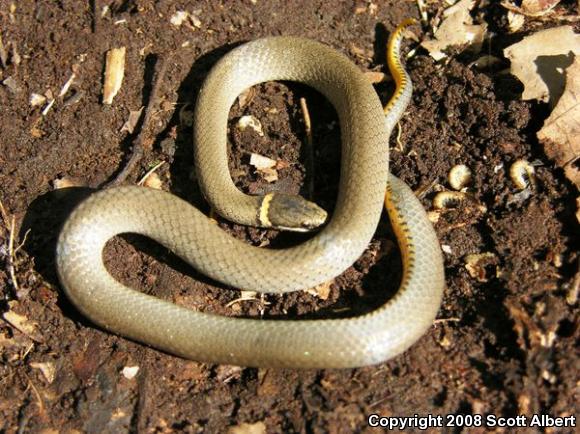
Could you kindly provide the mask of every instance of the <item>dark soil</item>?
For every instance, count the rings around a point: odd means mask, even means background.
[[[192,161],[192,129],[178,114],[190,110],[203,79],[215,61],[237,44],[266,35],[299,35],[319,40],[345,53],[364,70],[384,70],[384,44],[390,31],[406,16],[418,16],[415,2],[380,2],[375,11],[367,2],[293,1],[181,2],[141,0],[83,2],[66,0],[39,2],[3,2],[0,11],[3,46],[16,46],[22,60],[0,69],[0,81],[13,76],[20,90],[0,85],[0,197],[6,213],[0,233],[0,310],[22,315],[25,327],[0,321],[0,432],[223,432],[234,425],[264,423],[268,432],[364,432],[369,413],[391,416],[470,413],[510,416],[542,412],[554,416],[578,415],[577,383],[579,378],[577,306],[568,296],[578,282],[577,228],[572,186],[544,155],[535,135],[548,114],[548,107],[519,100],[520,84],[500,67],[479,72],[472,64],[478,56],[458,51],[438,64],[420,49],[406,63],[415,85],[413,101],[401,122],[400,145],[392,137],[391,170],[422,195],[423,205],[431,211],[434,193],[447,185],[447,173],[455,164],[467,164],[474,172],[470,201],[440,213],[435,226],[445,252],[447,287],[439,318],[427,334],[403,355],[375,367],[347,370],[302,371],[214,366],[177,358],[102,331],[83,318],[62,294],[54,267],[54,244],[60,226],[75,203],[87,195],[87,188],[54,189],[54,181],[65,177],[95,189],[113,178],[128,160],[135,135],[120,131],[130,112],[148,104],[158,54],[169,53],[169,63],[143,160],[128,182],[134,183],[159,161],[167,162],[156,171],[166,189],[207,211],[196,185]],[[106,264],[116,277],[133,287],[189,307],[225,315],[301,318],[355,315],[382,304],[396,289],[400,272],[399,256],[385,218],[368,250],[350,269],[333,281],[327,300],[303,292],[229,304],[241,294],[209,281],[161,247],[141,237],[128,236],[111,241],[105,252]],[[337,118],[329,102],[308,88],[290,83],[271,83],[257,87],[249,104],[231,108],[231,172],[240,188],[253,194],[273,189],[309,195],[309,176],[314,180],[314,201],[331,210],[337,193],[340,133]],[[105,52],[117,46],[127,46],[125,80],[111,107],[100,104]],[[252,244],[280,246],[299,243],[303,238],[219,222],[224,229]],[[533,30],[552,25],[548,20],[509,37],[500,19],[506,12],[498,6],[488,6],[495,36],[485,51],[501,57],[503,48]],[[535,183],[528,198],[519,196],[508,175],[510,165],[519,157],[537,163]],[[80,64],[72,89],[42,118],[41,108],[29,105],[30,93],[58,92],[70,76],[74,64]],[[276,183],[267,183],[248,163],[251,151],[285,162]],[[304,125],[299,98],[306,97],[313,121],[315,164],[313,174],[307,171]],[[178,8],[197,13],[202,25],[197,29],[171,26],[169,19]],[[246,113],[256,116],[263,125],[265,136],[235,130],[235,121]],[[467,254],[491,253],[474,278],[465,267]],[[13,261],[8,257],[11,217],[20,240],[30,231]],[[385,103],[394,87],[388,82],[376,86]],[[125,378],[122,368],[139,366],[136,378]],[[101,18],[103,4],[111,3],[110,12]]]

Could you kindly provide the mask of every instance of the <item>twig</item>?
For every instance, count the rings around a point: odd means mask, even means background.
[[[161,162],[157,164],[152,168],[138,181],[137,185],[143,185],[149,176],[150,176],[158,169],[163,165],[165,164],[165,161],[161,161]]]
[[[11,279],[16,293],[20,292],[19,291],[19,287],[18,282],[16,277],[15,266],[15,255],[14,246],[15,234],[14,236],[15,228],[15,220],[14,216],[12,216],[9,233],[9,262],[8,267]]]
[[[235,304],[240,303],[244,301],[261,302],[261,300],[256,298],[250,297],[240,297],[231,301],[226,304],[226,307],[231,307]]]
[[[100,15],[99,14],[99,0],[92,0],[91,2],[93,19],[92,20],[92,33],[94,34],[98,33]]]
[[[417,6],[419,10],[422,24],[425,26],[428,24],[428,19],[427,8],[424,0],[416,0]]]
[[[16,275],[16,254],[23,245],[29,232],[25,233],[24,241],[15,247],[16,238],[15,231],[15,217],[13,216],[10,218],[3,205],[2,201],[0,201],[0,213],[5,226],[8,231],[8,262],[7,267],[16,295],[19,291],[19,286]]]
[[[38,390],[27,374],[23,372],[24,373],[22,373],[27,380],[31,389],[32,389],[37,400],[37,404],[39,408],[39,411],[42,417],[46,416],[45,415],[45,408],[44,403],[40,394]]]
[[[438,180],[434,180],[429,183],[418,188],[414,193],[419,199],[423,199],[428,192],[436,185],[437,181]]]
[[[31,229],[27,229],[23,237],[23,239],[14,250],[14,254],[16,254],[26,243],[26,242],[28,236],[31,231]]]
[[[5,226],[7,227],[9,226],[9,222],[8,215],[5,209],[1,200],[0,201],[0,212],[1,216],[4,221]]]
[[[309,112],[305,98],[300,98],[300,104],[302,112],[305,125],[306,140],[307,148],[306,152],[307,158],[307,172],[309,175],[308,190],[309,198],[312,198],[314,193],[314,156],[312,135],[311,120]]]
[[[103,186],[106,188],[116,186],[124,182],[129,175],[141,160],[144,154],[144,144],[148,135],[148,131],[154,111],[154,107],[159,103],[161,85],[164,80],[165,73],[168,65],[168,60],[171,56],[171,53],[159,55],[158,66],[153,82],[153,86],[147,106],[145,109],[145,117],[140,131],[134,143],[131,157],[122,171],[110,182]]]
[[[138,363],[141,369],[137,380],[138,382],[138,386],[137,391],[138,397],[135,410],[136,414],[134,420],[135,432],[145,432],[145,427],[148,417],[150,404],[149,369],[149,356],[151,352],[148,348],[143,348],[138,354]]]
[[[577,271],[568,291],[566,298],[566,302],[570,305],[575,305],[578,300],[578,296],[580,289],[580,258],[578,261],[578,266],[579,270]]]

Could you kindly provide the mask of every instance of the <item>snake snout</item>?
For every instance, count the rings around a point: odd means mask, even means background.
[[[272,228],[282,229],[292,231],[304,232],[312,230],[322,225],[326,222],[328,216],[327,212],[316,204],[296,195],[291,195],[280,193],[275,193],[267,205],[266,213]]]

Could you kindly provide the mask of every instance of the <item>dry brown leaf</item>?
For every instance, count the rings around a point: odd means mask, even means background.
[[[142,185],[149,188],[160,190],[162,190],[163,185],[163,181],[159,175],[155,172],[150,172],[146,178],[144,178],[141,184]]]
[[[27,342],[25,343],[16,339],[7,337],[3,334],[0,334],[0,350],[20,347],[27,346],[29,345],[30,341],[26,340]]]
[[[475,0],[462,0],[444,11],[444,19],[434,35],[435,39],[422,42],[421,44],[436,61],[446,57],[444,50],[449,47],[467,44],[476,48],[482,44],[487,28],[487,24],[474,25],[470,12],[474,6]]]
[[[42,335],[38,332],[36,323],[28,319],[26,316],[17,314],[15,311],[9,310],[3,314],[3,319],[15,328],[34,341],[39,342],[43,341]]]
[[[580,189],[580,171],[574,163],[580,156],[580,57],[576,57],[575,61],[566,71],[566,82],[563,94],[552,112],[537,135],[544,146],[545,153],[564,169],[565,176]]]
[[[573,63],[574,54],[580,55],[580,35],[575,34],[571,26],[560,26],[535,33],[525,38],[521,41],[506,48],[503,53],[511,62],[511,73],[517,77],[524,85],[523,100],[537,99],[548,102],[553,105],[557,102],[564,88],[564,76],[563,71]]]
[[[181,25],[185,25],[191,29],[194,30],[201,27],[201,21],[198,16],[193,13],[190,13],[186,11],[181,10],[175,12],[170,19],[170,23],[176,27],[180,27]]]
[[[46,102],[46,97],[43,95],[35,93],[32,93],[29,100],[29,104],[33,107],[37,106],[42,105]]]
[[[532,17],[540,17],[546,15],[552,11],[552,9],[562,0],[521,0],[521,7],[518,6],[508,1],[503,1],[502,6],[512,12]]]
[[[547,13],[553,9],[561,0],[522,0],[521,9],[527,14],[535,16],[543,15]]]
[[[20,93],[22,90],[22,88],[18,82],[11,76],[8,77],[2,81],[2,84],[6,86],[11,93],[16,94]]]
[[[127,366],[122,369],[122,375],[126,378],[130,380],[134,378],[137,374],[139,370],[139,366]]]
[[[135,111],[130,111],[129,116],[127,120],[123,125],[120,131],[121,132],[127,131],[130,134],[132,134],[141,116],[142,110],[143,112],[143,108],[142,106],[139,110]]]
[[[330,294],[331,288],[331,286],[334,281],[335,280],[329,280],[331,281],[324,282],[312,288],[307,289],[306,292],[319,298],[322,300],[327,300]]]
[[[33,362],[29,364],[32,368],[39,369],[42,373],[48,383],[53,383],[56,376],[56,368],[53,362]]]
[[[525,16],[519,13],[509,10],[507,13],[508,27],[510,32],[514,33],[521,29],[523,26],[525,22]]]
[[[238,103],[240,108],[243,108],[249,104],[249,103],[253,98],[255,94],[255,88],[251,87],[241,93],[238,97]]]
[[[470,254],[465,257],[465,267],[471,277],[475,279],[480,282],[487,282],[491,276],[488,276],[486,268],[491,265],[497,266],[497,259],[496,255],[490,252],[484,252],[482,253],[474,254]]]
[[[259,171],[264,179],[265,180],[270,183],[272,183],[278,180],[279,179],[278,174],[278,172],[273,168],[266,168],[259,170]]]

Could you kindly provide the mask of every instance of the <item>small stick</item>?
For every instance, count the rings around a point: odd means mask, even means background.
[[[162,161],[156,165],[152,168],[142,177],[140,181],[138,181],[137,185],[142,186],[145,182],[149,176],[150,176],[158,169],[163,165],[165,164],[165,161]]]
[[[459,322],[460,320],[460,318],[454,317],[450,317],[448,318],[444,318],[436,319],[434,320],[434,324],[439,324],[449,322]]]
[[[244,301],[261,302],[261,300],[256,298],[250,297],[240,297],[231,301],[226,304],[226,307],[231,307],[235,304],[240,303]]]
[[[169,54],[160,55],[158,62],[158,67],[153,82],[153,86],[148,104],[145,110],[145,115],[141,129],[134,143],[131,157],[122,171],[111,181],[104,186],[104,188],[114,187],[124,182],[129,175],[141,160],[144,154],[144,145],[145,141],[154,111],[154,107],[157,105],[160,98],[160,90],[168,64]]]
[[[23,372],[24,377],[26,378],[28,382],[31,389],[32,389],[35,396],[37,400],[37,405],[39,409],[40,414],[44,417],[45,415],[45,408],[43,400],[38,390],[27,374]]]
[[[434,180],[433,181],[426,185],[424,185],[415,190],[414,193],[419,199],[423,199],[428,192],[434,187],[437,182],[438,181]]]
[[[15,220],[14,216],[12,216],[9,235],[9,270],[10,276],[12,280],[12,283],[17,294],[19,291],[19,287],[16,275],[15,268],[15,253],[14,249],[15,231]]]
[[[305,125],[306,140],[307,148],[307,163],[306,161],[308,175],[309,179],[308,186],[308,190],[309,198],[312,198],[314,193],[314,156],[312,135],[311,120],[309,112],[305,98],[300,98],[300,104],[302,112]]]
[[[92,33],[95,34],[98,32],[99,24],[99,0],[92,0],[91,2],[91,6],[93,18],[92,21]]]
[[[0,200],[0,213],[4,222],[6,229],[8,229],[8,269],[16,295],[20,290],[16,274],[16,254],[25,242],[29,231],[27,231],[24,237],[24,241],[15,247],[16,238],[15,231],[15,218],[13,215],[10,219],[2,203]]]
[[[424,0],[417,0],[416,2],[421,16],[421,20],[423,25],[427,25],[428,23],[428,19],[427,8]]]

